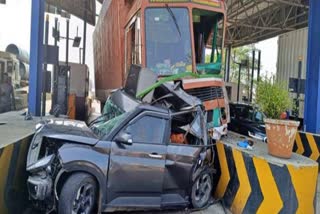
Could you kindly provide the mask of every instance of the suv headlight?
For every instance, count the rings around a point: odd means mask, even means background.
[[[40,150],[43,138],[42,134],[38,133],[35,133],[35,136],[33,138],[29,147],[27,158],[27,167],[28,167],[33,164],[38,160]]]
[[[39,171],[45,169],[49,166],[50,166],[55,156],[56,155],[52,155],[45,157],[41,159],[35,163],[28,167],[27,166],[27,171],[32,172]]]

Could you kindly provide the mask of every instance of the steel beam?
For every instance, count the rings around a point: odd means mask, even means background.
[[[231,59],[232,49],[231,45],[229,45],[226,50],[227,55],[226,60],[227,64],[226,62],[226,67],[225,82],[229,82],[230,80],[230,69]]]
[[[310,5],[309,14],[308,47],[307,70],[306,84],[305,99],[304,118],[305,122],[305,128],[307,132],[320,133],[320,39],[320,27],[319,23],[320,17],[320,0],[309,0]]]
[[[42,86],[43,52],[43,38],[44,26],[44,22],[45,0],[32,0],[31,26],[30,47],[30,68],[29,85],[29,89],[28,108],[30,113],[35,116],[41,116],[41,98]]]

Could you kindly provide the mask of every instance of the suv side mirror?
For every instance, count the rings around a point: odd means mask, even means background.
[[[120,132],[115,138],[115,142],[120,143],[127,145],[131,145],[133,144],[132,137],[130,134],[124,132]]]

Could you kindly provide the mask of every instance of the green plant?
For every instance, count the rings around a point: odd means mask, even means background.
[[[283,84],[279,83],[274,83],[273,80],[275,78],[271,77],[273,78],[265,78],[258,83],[256,93],[256,104],[258,104],[262,111],[266,114],[268,118],[273,119],[279,119],[281,114],[282,113],[291,108],[292,104],[289,94],[288,90],[285,88]]]

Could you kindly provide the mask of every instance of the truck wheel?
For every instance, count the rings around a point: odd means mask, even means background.
[[[75,173],[69,177],[65,183],[62,188],[58,205],[58,214],[89,214],[94,213],[95,209],[96,201],[97,186],[96,182],[92,176],[88,174],[84,173]]]
[[[194,182],[192,188],[191,197],[191,201],[194,208],[202,208],[207,205],[211,197],[212,187],[212,179],[210,173],[207,171],[205,171],[201,173]]]

